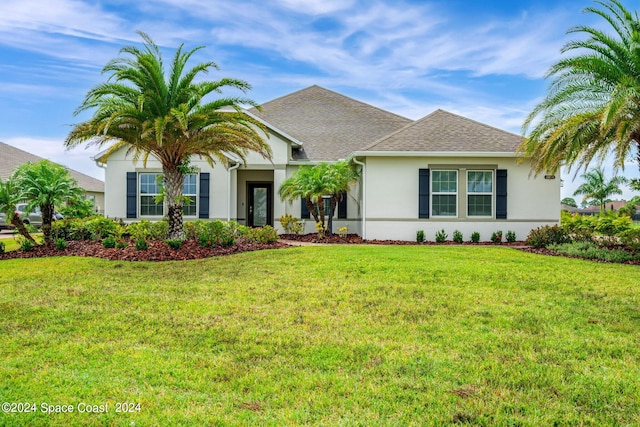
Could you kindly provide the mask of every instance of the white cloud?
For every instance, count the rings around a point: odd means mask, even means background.
[[[300,13],[317,15],[333,13],[350,8],[353,4],[355,0],[279,0],[279,3],[285,7]]]
[[[104,180],[104,170],[100,168],[91,160],[91,156],[95,155],[101,151],[93,147],[86,149],[79,147],[67,151],[63,145],[64,138],[41,138],[28,136],[26,137],[3,138],[3,142],[25,151],[83,173],[98,179]]]

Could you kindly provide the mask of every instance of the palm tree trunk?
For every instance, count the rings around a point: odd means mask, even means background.
[[[35,240],[32,237],[17,213],[13,213],[13,217],[11,220],[11,224],[13,224],[21,235],[33,243],[36,244]]]
[[[163,167],[164,176],[165,198],[168,208],[169,234],[168,239],[184,239],[183,218],[183,212],[182,208],[183,204],[183,185],[184,177],[182,172],[176,168],[171,168]]]
[[[333,195],[329,200],[330,200],[330,210],[327,229],[327,235],[331,236],[332,235],[333,225],[333,220],[335,213],[335,209],[339,202],[338,196],[337,195]]]
[[[320,222],[322,223],[323,231],[326,230],[325,223],[325,213],[324,198],[320,195],[317,200],[318,200],[317,204],[320,217]]]
[[[40,205],[42,216],[42,230],[44,238],[44,244],[47,245],[51,243],[51,228],[52,220],[54,212],[54,206],[50,204]]]
[[[319,220],[315,205],[314,204],[310,198],[306,198],[305,200],[305,204],[306,204],[308,210],[314,219],[316,223],[320,221]]]

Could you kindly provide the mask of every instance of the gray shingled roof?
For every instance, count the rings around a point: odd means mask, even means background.
[[[43,158],[27,152],[7,144],[0,142],[0,179],[4,180],[8,178],[17,166],[27,162],[36,162],[44,159]],[[104,182],[69,168],[68,169],[70,174],[78,183],[78,185],[86,191],[104,193]]]
[[[411,120],[315,85],[262,104],[262,112],[252,108],[250,112],[304,143],[301,150],[294,150],[294,158],[298,160],[331,161],[346,158],[353,152],[363,149],[373,142],[409,124]]]
[[[432,113],[392,134],[384,137],[367,147],[364,151],[401,151],[436,152],[515,152],[522,140],[521,136],[489,126],[461,116],[438,109]]]

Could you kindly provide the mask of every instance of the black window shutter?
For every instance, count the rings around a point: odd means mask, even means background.
[[[301,198],[301,218],[304,219],[309,219],[311,216],[306,204],[306,200],[303,198]]]
[[[429,202],[430,194],[429,196],[430,178],[430,169],[419,169],[419,218],[429,218]]]
[[[126,218],[137,218],[137,172],[126,172]]]
[[[209,210],[210,188],[210,173],[200,173],[199,178],[199,204],[198,202],[199,210],[198,217],[203,219],[209,218]]]
[[[496,219],[507,219],[507,170],[503,169],[497,169],[496,172]]]
[[[341,219],[346,219],[347,217],[347,193],[345,192],[341,192],[340,194],[340,198],[338,206],[338,218]]]

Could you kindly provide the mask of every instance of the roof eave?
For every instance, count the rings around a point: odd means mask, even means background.
[[[425,151],[355,151],[349,157],[349,159],[355,157],[481,157],[485,158],[490,157],[518,157],[515,152],[467,152],[449,151],[445,152]]]

